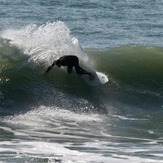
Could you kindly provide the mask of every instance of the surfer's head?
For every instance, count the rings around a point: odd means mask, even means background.
[[[61,62],[62,61],[58,60],[57,59],[56,64],[58,67],[61,67]]]

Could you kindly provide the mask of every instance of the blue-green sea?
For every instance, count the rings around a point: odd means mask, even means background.
[[[163,163],[163,0],[79,0],[0,0],[0,163]],[[65,68],[53,68],[47,75],[43,75],[47,67],[51,65],[53,61],[64,55],[75,55],[79,57],[80,65],[84,68],[104,73],[109,78],[109,82],[100,86],[90,86],[77,75],[67,73]]]

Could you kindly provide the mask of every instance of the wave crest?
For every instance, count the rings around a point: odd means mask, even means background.
[[[66,25],[63,22],[59,21],[58,22],[48,23],[38,26],[34,24],[26,26],[26,27],[19,29],[9,29],[3,32],[1,37],[6,39],[11,40],[10,43],[13,44],[24,51],[24,53],[30,56],[30,59],[37,63],[44,62],[44,64],[48,65],[58,58],[64,55],[76,55],[84,61],[88,61],[88,58],[86,54],[82,50],[78,40],[74,37],[71,35],[70,31]]]

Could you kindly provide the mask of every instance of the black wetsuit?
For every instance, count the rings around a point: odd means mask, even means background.
[[[79,66],[79,60],[77,56],[69,55],[65,56],[64,56],[58,59],[60,62],[61,66],[67,66],[67,72],[70,73],[72,72],[72,68],[75,67],[76,72],[79,74],[86,74],[90,75],[90,73],[83,69]]]

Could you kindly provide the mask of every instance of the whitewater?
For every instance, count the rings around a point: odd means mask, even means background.
[[[120,163],[132,162],[135,163],[159,163],[163,162],[163,72],[163,47],[161,33],[162,35],[162,2],[156,1],[146,1],[142,2],[138,0],[130,1],[90,1],[85,0],[80,2],[74,1],[37,1],[39,0],[23,2],[20,0],[13,1],[4,1],[0,2],[0,19],[2,23],[0,26],[0,162],[14,163],[12,162],[27,162],[34,163],[38,162],[57,163]],[[90,86],[78,76],[71,74],[67,74],[66,69],[53,68],[47,75],[43,75],[48,66],[55,60],[64,55],[78,55],[81,66],[97,71],[102,72],[108,76],[109,82],[101,86],[95,87]]]

